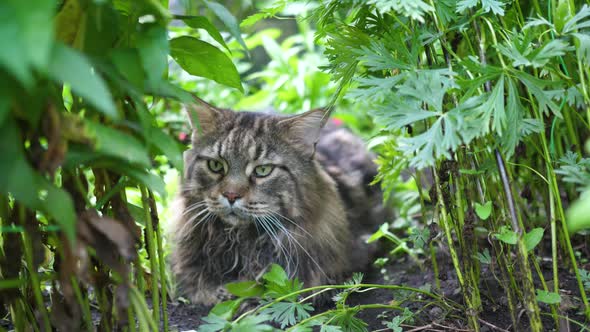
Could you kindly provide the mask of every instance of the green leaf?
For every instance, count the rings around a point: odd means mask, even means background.
[[[261,332],[267,332],[274,331],[273,327],[267,324],[262,324],[267,321],[271,319],[268,315],[260,314],[258,315],[251,315],[247,316],[238,322],[237,324],[233,325],[231,331],[234,332],[254,332],[252,331]]]
[[[488,249],[489,248],[485,248],[483,253],[477,253],[476,258],[483,264],[491,264],[492,261],[490,253]]]
[[[183,165],[184,161],[183,159],[182,152],[178,144],[169,134],[165,133],[162,129],[153,127],[149,134],[150,139],[150,143],[154,145],[160,152],[166,156],[174,168],[175,167],[182,175],[183,169]]]
[[[121,174],[127,175],[131,178],[147,186],[151,190],[160,194],[161,197],[165,199],[167,195],[165,184],[162,178],[148,171],[134,168],[117,165],[111,165],[107,168],[109,168],[116,171]]]
[[[537,289],[537,292],[536,297],[537,301],[542,302],[548,304],[558,304],[561,302],[561,298],[559,294],[558,293],[550,292],[543,290]]]
[[[155,85],[157,81],[161,81],[168,66],[168,58],[167,58],[169,51],[168,45],[167,32],[165,28],[154,24],[148,28],[138,36],[137,42],[137,46],[144,70],[151,85]]]
[[[115,9],[108,5],[104,5],[88,4],[89,5],[79,4],[85,8],[80,11],[79,17],[70,17],[67,23],[63,22],[60,28],[64,29],[65,24],[70,25],[65,29],[71,29],[75,31],[77,38],[72,40],[70,43],[64,42],[78,49],[83,50],[85,54],[92,56],[102,56],[109,52],[121,37],[120,34],[119,23],[121,19],[120,15]],[[65,4],[73,6],[74,0],[68,0]],[[59,17],[65,21],[68,17]],[[76,3],[81,1],[75,0]]]
[[[393,10],[407,17],[409,17],[420,22],[425,22],[423,17],[428,11],[432,11],[433,9],[430,5],[425,2],[421,0],[403,1],[379,0],[368,0],[367,3],[375,5],[376,9],[382,14],[386,14]]]
[[[425,249],[424,248],[430,237],[430,229],[426,227],[422,228],[424,229],[414,228],[413,227],[412,232],[409,237],[409,238],[413,243],[415,248]]]
[[[248,52],[248,49],[242,37],[239,25],[235,17],[222,5],[218,3],[205,0],[205,3],[210,10],[221,20],[228,29],[230,33],[238,42],[241,45],[245,52]]]
[[[245,28],[253,25],[262,19],[267,19],[274,16],[285,8],[287,2],[283,0],[281,1],[277,1],[273,3],[275,5],[272,7],[263,9],[258,13],[249,16],[240,23],[240,27]]]
[[[523,238],[527,251],[531,251],[539,244],[543,237],[544,232],[544,228],[536,228],[525,234]]]
[[[277,302],[262,311],[262,313],[267,314],[271,317],[271,319],[280,324],[282,330],[287,326],[291,326],[304,319],[310,317],[310,312],[314,310],[312,306],[308,303],[288,302]]]
[[[49,74],[53,79],[62,83],[66,83],[70,85],[73,92],[79,95],[95,107],[99,111],[112,118],[118,119],[119,115],[113,102],[112,97],[105,83],[92,67],[84,55],[75,50],[61,44],[56,44],[53,49],[48,67]]]
[[[109,55],[112,62],[120,74],[130,83],[134,86],[142,90],[143,90],[145,84],[146,76],[139,53],[136,49],[114,49]]]
[[[483,220],[487,220],[490,217],[492,209],[492,201],[488,201],[483,204],[483,205],[476,202],[475,205],[475,211],[479,218]]]
[[[151,167],[151,162],[147,151],[142,143],[134,137],[113,128],[88,120],[85,120],[86,137],[91,140],[97,153],[118,158],[125,161],[130,164],[134,164],[147,168]]]
[[[590,190],[588,190],[568,208],[566,218],[567,220],[568,230],[573,233],[585,229],[590,229]]]
[[[462,13],[466,10],[475,7],[478,3],[480,1],[476,0],[461,0],[459,1],[458,1],[456,6],[456,10],[458,13]]]
[[[203,16],[182,16],[181,18],[184,23],[189,26],[196,29],[202,29],[207,31],[212,38],[229,51],[231,52],[220,33],[215,26],[211,23],[207,17]]]
[[[182,174],[183,170],[183,164],[184,162],[181,149],[175,139],[161,129],[155,126],[155,121],[145,105],[141,99],[135,101],[135,105],[143,130],[143,138],[168,158],[169,162]]]
[[[226,320],[230,320],[237,311],[244,300],[243,298],[238,299],[221,302],[217,304],[210,310],[210,314],[220,317]]]
[[[44,24],[39,24],[42,22],[52,22],[54,14],[55,6],[54,1],[18,0],[6,0],[7,6],[12,6],[15,10],[16,19],[18,23],[19,34],[11,36],[8,40],[15,41],[22,44],[26,53],[26,57],[22,59],[17,59],[20,61],[26,61],[32,64],[36,68],[42,70],[46,68],[49,61],[53,43],[54,30],[50,27]],[[7,48],[5,44],[3,50]]]
[[[207,316],[202,318],[203,324],[200,325],[197,330],[199,332],[213,332],[224,331],[232,325],[225,319],[214,314],[210,314]]]
[[[509,244],[514,245],[517,243],[518,235],[508,227],[503,225],[500,229],[500,233],[494,235],[497,239],[505,243]]]
[[[389,224],[387,223],[383,223],[375,233],[374,233],[368,238],[366,242],[369,243],[370,243],[374,242],[383,237],[387,234],[389,233]]]
[[[584,4],[578,13],[565,23],[563,29],[562,33],[566,34],[581,29],[590,27],[590,7],[588,4]]]
[[[211,79],[221,84],[238,89],[243,92],[243,88],[241,82],[240,77],[232,61],[222,52],[210,44],[188,36],[181,36],[170,41],[171,55],[178,64],[186,71],[190,74]]]
[[[49,181],[34,170],[26,160],[17,130],[18,125],[9,117],[0,127],[0,170],[0,192],[4,195],[10,194],[18,201],[29,208],[47,213],[61,228],[72,245],[75,239],[76,217],[72,200],[69,194],[65,191],[56,187]]]
[[[0,68],[4,68],[7,72],[12,74],[16,78],[26,87],[30,88],[33,83],[33,76],[30,70],[31,65],[27,58],[28,53],[21,38],[20,24],[17,19],[16,9],[10,4],[4,1],[0,3],[0,40],[7,41],[11,41],[10,47],[4,47],[0,52]]]
[[[239,297],[255,297],[260,296],[264,293],[264,288],[255,281],[244,281],[238,282],[229,283],[225,285],[226,288],[230,293]]]
[[[495,14],[502,16],[504,15],[504,11],[503,6],[504,8],[504,3],[500,1],[496,0],[481,0],[482,4],[482,7],[486,13],[491,11]]]
[[[287,280],[288,282],[288,277],[286,273],[282,267],[276,264],[272,264],[271,267],[270,271],[266,272],[263,276],[263,279],[267,281],[268,282],[276,284],[281,286],[286,284]]]

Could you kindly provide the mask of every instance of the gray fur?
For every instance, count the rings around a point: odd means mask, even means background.
[[[362,141],[349,132],[326,128],[322,130],[325,112],[317,110],[290,117],[260,113],[236,112],[216,108],[199,100],[195,110],[201,127],[194,126],[193,148],[185,152],[185,172],[181,190],[175,203],[177,213],[172,230],[173,244],[172,263],[180,293],[197,303],[212,304],[218,301],[218,291],[223,284],[233,281],[258,279],[271,263],[282,265],[290,276],[299,278],[307,286],[338,282],[352,270],[363,268],[368,262],[369,255],[366,246],[358,239],[384,217],[379,190],[367,188],[376,171],[371,155],[363,148]],[[254,176],[256,165],[276,165],[269,175],[260,179]],[[210,158],[223,161],[224,169],[220,174],[213,172],[207,164]],[[240,197],[231,207],[224,193],[234,193]],[[345,152],[342,145],[350,144],[353,150]],[[335,155],[332,150],[343,150]],[[316,154],[314,143],[318,142]]]

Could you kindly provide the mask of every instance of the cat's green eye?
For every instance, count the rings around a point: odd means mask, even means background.
[[[211,159],[210,158],[207,162],[207,165],[210,170],[215,173],[224,173],[224,167],[223,163],[217,160]]]
[[[272,171],[274,168],[274,166],[272,165],[261,165],[254,168],[254,175],[257,177],[265,177],[269,175]]]

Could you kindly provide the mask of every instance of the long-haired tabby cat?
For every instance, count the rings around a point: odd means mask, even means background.
[[[192,149],[185,152],[185,172],[181,189],[177,202],[177,217],[173,227],[174,246],[172,262],[180,293],[197,303],[210,304],[217,302],[222,285],[232,281],[257,279],[273,262],[281,265],[291,277],[298,277],[307,286],[338,282],[350,272],[364,269],[369,260],[369,251],[361,236],[373,230],[375,224],[383,221],[386,212],[381,204],[382,195],[378,188],[369,185],[376,173],[376,168],[362,141],[347,130],[330,124],[325,126],[325,110],[316,110],[294,116],[246,112],[236,112],[217,108],[198,99],[191,109],[198,119],[198,124],[193,122]]]

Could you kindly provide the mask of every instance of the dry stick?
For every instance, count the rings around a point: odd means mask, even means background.
[[[509,332],[508,330],[504,329],[503,329],[488,322],[480,318],[479,317],[479,321],[483,324],[493,329],[504,332]]]

